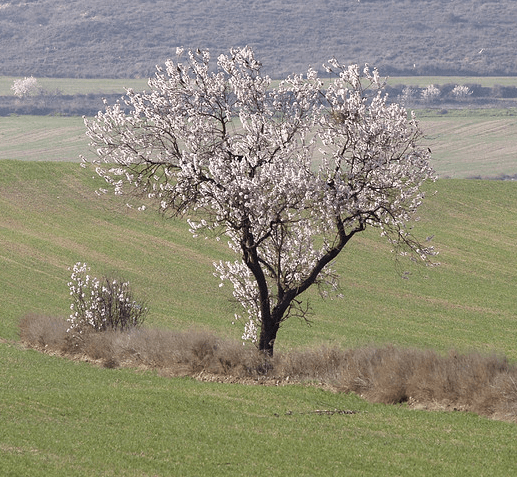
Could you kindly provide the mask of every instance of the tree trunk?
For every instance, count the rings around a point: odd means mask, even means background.
[[[258,252],[249,222],[243,228],[243,236],[241,243],[244,261],[254,276],[258,286],[260,306],[261,328],[258,346],[259,350],[269,357],[273,356],[274,343],[282,320],[292,301],[314,283],[322,269],[339,254],[341,250],[355,233],[365,228],[363,223],[347,235],[341,219],[336,217],[339,240],[338,244],[321,257],[312,271],[302,283],[296,288],[285,291],[279,292],[279,302],[271,309],[268,284],[258,256]]]
[[[263,317],[260,334],[258,346],[259,350],[269,357],[273,357],[274,344],[279,327],[280,323],[270,315],[267,317]]]

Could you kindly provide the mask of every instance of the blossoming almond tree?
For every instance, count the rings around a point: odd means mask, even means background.
[[[32,76],[21,79],[15,79],[11,88],[14,95],[20,98],[23,98],[32,96],[36,96],[42,92],[42,89],[38,82],[38,80]]]
[[[399,251],[427,261],[433,252],[414,239],[406,225],[412,218],[423,197],[420,187],[424,181],[433,177],[428,149],[420,146],[421,132],[415,120],[398,104],[388,104],[377,70],[343,65],[332,59],[325,67],[333,79],[326,85],[312,68],[304,76],[292,75],[273,87],[271,78],[261,73],[261,65],[250,48],[246,47],[218,57],[214,68],[208,51],[177,51],[178,59],[166,63],[149,82],[150,91],[139,93],[128,88],[123,103],[108,106],[91,121],[85,120],[88,135],[98,157],[94,161],[97,172],[113,187],[116,194],[138,194],[156,200],[163,213],[187,214],[193,235],[208,230],[228,236],[230,248],[239,256],[235,262],[215,263],[218,277],[233,283],[235,297],[245,309],[245,338],[256,342],[259,349],[271,355],[280,324],[291,316],[305,317],[308,309],[300,295],[312,285],[334,287],[337,283],[331,264],[355,234],[376,226]]]

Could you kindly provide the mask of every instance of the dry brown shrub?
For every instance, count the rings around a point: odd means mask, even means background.
[[[152,368],[167,376],[189,375],[201,379],[219,380],[225,382],[257,382],[274,384],[300,382],[315,382],[342,392],[355,392],[370,401],[390,404],[406,402],[411,406],[430,409],[448,409],[467,410],[495,418],[517,422],[517,367],[509,364],[505,358],[474,353],[462,356],[452,351],[447,357],[430,350],[403,349],[392,346],[377,347],[373,346],[347,350],[326,347],[277,353],[272,361],[252,347],[243,346],[241,342],[219,339],[209,331],[191,330],[184,332],[144,328],[125,331],[114,330],[86,333],[72,340],[68,334],[66,320],[30,314],[20,322],[20,337],[30,347],[95,361],[108,368],[123,366]]]
[[[495,405],[498,393],[497,388],[494,384],[498,377],[509,372],[510,368],[506,359],[493,356],[485,356],[475,353],[467,355],[461,355],[451,352],[447,358],[433,354],[415,364],[412,375],[408,384],[408,389],[412,398],[418,401],[429,401],[448,402],[457,406],[488,410]]]
[[[181,350],[183,346],[182,335],[174,331],[142,328],[137,330],[133,330],[127,333],[115,333],[115,349],[124,362],[135,365],[142,365],[153,368],[166,368],[175,366],[184,362],[181,355]]]
[[[205,331],[193,330],[186,332],[142,328],[128,333],[120,332],[114,332],[115,352],[120,355],[121,360],[154,368],[174,368],[181,369],[188,374],[198,373],[202,371],[219,374],[249,375],[257,364],[254,350],[236,343],[218,339],[212,334]]]
[[[391,346],[381,348],[371,347],[360,348],[355,350],[348,350],[346,363],[340,370],[336,385],[341,392],[354,392],[373,402],[380,402],[393,404],[408,401],[407,383],[412,371],[411,367],[414,361],[411,350],[400,349]]]
[[[343,350],[336,348],[322,347],[317,349],[303,350],[295,350],[288,353],[279,354],[274,363],[275,374],[282,378],[287,378],[291,379],[329,382],[336,379],[340,370],[346,362],[346,354]]]
[[[517,422],[517,373],[515,369],[511,369],[507,373],[503,373],[497,376],[492,387],[491,392],[495,395],[497,404],[493,409],[481,408],[474,411],[484,415],[492,416],[495,418]],[[491,410],[492,414],[486,412]]]
[[[67,334],[68,322],[64,319],[58,319],[44,315],[30,314],[21,319],[19,326],[20,338],[27,345],[34,348],[47,348],[51,350],[58,351],[64,347]]]
[[[377,349],[373,354],[373,359],[370,363],[366,363],[371,387],[363,391],[363,395],[370,401],[391,404],[406,402],[408,398],[407,382],[412,370],[412,361],[411,351],[392,347]]]
[[[116,362],[117,354],[114,348],[114,341],[115,333],[110,330],[105,332],[93,332],[85,333],[82,337],[81,352],[88,357],[93,360],[112,363]]]

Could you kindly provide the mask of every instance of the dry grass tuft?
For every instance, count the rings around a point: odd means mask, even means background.
[[[271,363],[254,348],[244,346],[239,342],[220,339],[206,331],[191,330],[187,332],[142,328],[125,331],[112,330],[86,333],[72,339],[67,332],[66,320],[30,314],[20,322],[20,337],[27,346],[73,358],[94,361],[107,368],[126,367],[139,367],[155,369],[164,376],[192,376],[198,379],[215,381],[272,384],[310,382],[329,387],[339,392],[353,392],[372,402],[392,404],[405,403],[414,408],[433,409],[464,410],[498,419],[517,422],[517,367],[509,364],[505,358],[477,354],[460,355],[454,352],[445,357],[431,350],[401,349],[393,346],[367,347],[351,350],[324,347],[276,354]]]
[[[67,335],[68,324],[66,320],[48,316],[31,314],[24,317],[21,321],[19,326],[21,340],[33,348],[42,349],[48,348],[53,351],[62,350],[63,342]]]

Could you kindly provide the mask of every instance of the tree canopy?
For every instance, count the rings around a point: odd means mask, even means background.
[[[423,198],[421,183],[433,178],[428,149],[420,144],[422,135],[416,120],[400,105],[388,102],[383,90],[384,83],[376,69],[342,64],[334,58],[324,65],[332,80],[324,82],[311,67],[305,75],[292,75],[275,85],[261,70],[262,66],[249,47],[230,50],[212,65],[209,51],[177,51],[178,59],[168,61],[149,82],[149,92],[128,90],[123,103],[109,105],[92,120],[85,120],[89,137],[98,157],[94,161],[98,172],[113,188],[116,194],[137,194],[155,200],[162,212],[187,216],[193,235],[211,230],[217,236],[226,235],[230,247],[239,257],[233,262],[217,262],[215,266],[219,278],[232,282],[234,296],[243,307],[245,327],[243,338],[257,343],[259,349],[271,354],[280,324],[291,316],[307,317],[308,307],[300,295],[311,286],[317,284],[323,291],[337,287],[337,279],[331,264],[353,236],[370,226],[378,228],[399,252],[427,262],[434,252],[414,238],[407,227]]]

